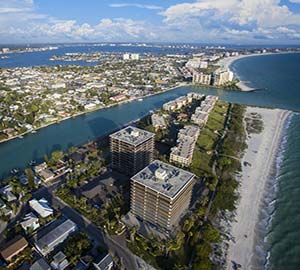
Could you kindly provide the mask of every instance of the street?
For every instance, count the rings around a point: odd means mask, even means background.
[[[95,225],[89,220],[77,211],[72,208],[62,200],[54,194],[56,188],[52,186],[48,187],[41,187],[36,193],[35,191],[34,197],[39,198],[43,197],[48,200],[49,204],[54,208],[62,212],[66,216],[76,223],[80,230],[86,232],[93,241],[100,245],[106,247],[122,260],[126,270],[138,270],[137,262],[135,256],[131,252],[126,246],[126,244],[122,245],[110,236],[106,235]]]

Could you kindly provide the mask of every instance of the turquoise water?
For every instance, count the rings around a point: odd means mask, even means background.
[[[206,94],[218,95],[222,100],[239,103],[269,107],[274,107],[300,111],[300,54],[283,54],[244,58],[235,62],[232,66],[241,80],[250,81],[251,86],[259,88],[266,88],[266,90],[248,93],[201,88],[184,87],[152,97],[146,98],[141,102],[137,101],[108,109],[94,112],[61,122],[43,129],[34,134],[30,134],[21,139],[16,139],[0,145],[0,176],[4,176],[13,168],[25,168],[30,160],[40,160],[46,154],[58,149],[65,150],[72,145],[79,145],[88,141],[109,133],[127,123],[144,116],[150,111],[161,107],[163,103],[194,90]],[[299,114],[294,114],[286,128],[284,135],[267,189],[266,200],[263,206],[261,216],[261,222],[258,232],[260,239],[256,248],[257,269],[264,269],[263,265],[268,269],[280,270],[284,269],[293,270],[299,269],[300,261],[300,169],[299,165],[300,155],[300,118]],[[45,61],[42,54],[35,58],[34,64],[39,65]],[[19,64],[27,67],[30,63],[23,63]],[[16,63],[9,62],[11,67]]]

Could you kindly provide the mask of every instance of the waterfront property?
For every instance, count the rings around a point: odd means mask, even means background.
[[[206,74],[202,72],[194,72],[193,75],[193,83],[197,84],[198,82],[198,84],[209,85],[211,84],[211,80],[212,78],[211,74]]]
[[[213,78],[213,84],[216,86],[221,86],[227,83],[232,81],[233,79],[233,73],[229,70],[220,70],[215,72]]]
[[[154,142],[154,138],[155,134],[135,127],[129,126],[115,133],[110,135],[110,146],[112,158],[112,167],[115,169],[128,175],[133,175],[142,169],[146,166],[153,160]]]
[[[171,149],[170,158],[170,162],[178,163],[179,164],[186,167],[190,165],[192,163],[192,159],[195,146],[198,137],[200,133],[200,128],[196,126],[186,126],[180,130],[178,134],[177,145]]]
[[[13,189],[11,185],[7,185],[3,187],[0,190],[0,195],[4,197],[7,202],[12,202],[17,200],[17,198],[13,192]]]
[[[161,130],[162,129],[166,129],[167,127],[167,126],[164,116],[163,116],[156,114],[152,114],[151,117],[152,124],[155,129],[155,131]]]
[[[191,198],[195,175],[191,173],[173,166],[157,160],[155,160],[148,166],[131,178],[131,213],[144,221],[145,221],[163,228],[169,230],[177,226],[181,216],[189,206]]]

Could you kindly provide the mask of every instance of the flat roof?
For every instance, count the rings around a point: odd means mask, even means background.
[[[184,187],[187,184],[193,179],[195,175],[189,172],[158,160],[155,160],[149,165],[130,179],[141,184],[172,199],[176,197],[176,196]]]
[[[174,155],[179,156],[185,158],[189,158],[193,153],[194,148],[195,146],[195,142],[192,140],[184,139],[186,140],[180,140],[176,146],[171,149],[171,153]]]
[[[178,135],[178,137],[188,137],[195,138],[195,140],[198,135],[199,135],[200,129],[198,126],[192,125],[188,125],[190,126],[184,126],[184,128],[180,129]]]
[[[110,135],[111,138],[120,140],[126,143],[136,146],[142,143],[155,136],[155,134],[138,128],[131,126],[129,126],[117,132]]]

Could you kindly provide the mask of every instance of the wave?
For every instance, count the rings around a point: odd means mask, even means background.
[[[261,208],[258,220],[255,231],[256,236],[255,243],[253,265],[257,265],[257,268],[262,269],[269,270],[271,266],[270,261],[271,255],[269,243],[269,239],[271,232],[271,226],[273,222],[274,218],[276,214],[276,203],[277,201],[276,196],[278,192],[278,185],[281,173],[283,162],[285,158],[285,154],[286,148],[289,138],[288,132],[293,116],[294,118],[295,113],[292,113],[288,118],[284,124],[279,146],[276,153],[273,166],[270,171],[270,173],[266,185],[263,199],[261,203]]]

